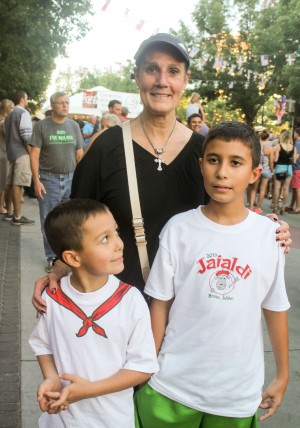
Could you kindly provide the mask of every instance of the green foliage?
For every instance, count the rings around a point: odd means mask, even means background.
[[[131,75],[134,69],[134,63],[128,60],[124,66],[120,66],[120,73],[104,72],[98,72],[100,71],[90,72],[86,69],[84,69],[81,74],[78,70],[72,73],[61,73],[56,82],[56,90],[65,90],[71,94],[98,86],[102,86],[113,91],[121,92],[138,93],[138,90],[135,81],[131,80]]]
[[[225,97],[227,108],[232,112],[240,111],[244,120],[250,125],[254,123],[257,113],[262,107],[275,93],[281,95],[285,94],[294,99],[300,96],[300,70],[298,56],[294,67],[287,65],[286,54],[299,51],[300,19],[300,2],[296,0],[279,0],[270,7],[263,7],[261,1],[255,0],[200,0],[196,5],[193,17],[197,31],[195,35],[182,23],[177,34],[185,40],[190,48],[197,47],[200,51],[191,64],[192,77],[191,81],[193,85],[189,92],[197,91],[208,103],[214,102],[220,98],[220,93]],[[261,63],[261,55],[269,55],[269,64],[263,67]],[[219,67],[216,62],[217,57],[222,58],[222,63]]]
[[[88,26],[84,16],[91,12],[91,0],[85,0],[77,1],[65,0],[1,0],[0,7],[0,98],[9,97],[18,89],[25,89],[30,98],[40,99],[50,82],[51,74],[55,66],[54,61],[56,57],[65,53],[66,46],[73,40],[79,39],[86,33]]]

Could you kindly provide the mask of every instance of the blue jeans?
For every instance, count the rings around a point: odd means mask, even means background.
[[[40,172],[40,180],[45,187],[46,193],[43,200],[39,199],[39,205],[40,217],[41,229],[43,237],[44,247],[46,257],[48,261],[56,256],[51,249],[45,235],[44,228],[44,223],[48,213],[56,206],[60,203],[68,199],[70,195],[73,173],[59,174],[54,174],[46,172]]]

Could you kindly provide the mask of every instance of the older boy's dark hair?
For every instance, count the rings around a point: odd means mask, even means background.
[[[97,214],[108,212],[109,210],[105,205],[97,201],[88,199],[72,199],[64,202],[58,205],[47,215],[44,226],[46,236],[52,250],[61,261],[62,259],[62,255],[64,251],[69,250],[79,251],[82,250],[83,225],[88,218]]]
[[[261,147],[259,138],[252,129],[252,128],[242,122],[232,121],[230,122],[223,122],[215,125],[211,127],[207,135],[203,144],[202,151],[202,156],[204,155],[206,148],[210,141],[217,139],[222,141],[229,142],[233,140],[238,140],[242,142],[249,147],[252,153],[252,165],[254,169],[259,165],[261,157]]]

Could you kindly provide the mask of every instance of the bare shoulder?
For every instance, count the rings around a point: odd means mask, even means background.
[[[184,141],[187,143],[190,139],[193,133],[193,131],[181,123],[178,122],[175,136],[182,141]]]

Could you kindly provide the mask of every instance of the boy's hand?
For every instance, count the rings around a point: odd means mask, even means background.
[[[287,382],[280,381],[275,379],[262,394],[262,401],[259,407],[262,409],[268,409],[266,413],[265,413],[259,417],[259,421],[263,421],[273,416],[281,404],[287,386]]]
[[[53,413],[57,412],[61,408],[67,408],[71,404],[80,400],[92,397],[92,382],[88,381],[84,379],[79,376],[70,374],[61,374],[59,379],[65,380],[71,382],[71,383],[63,388],[60,394],[50,391],[47,394],[48,399],[52,401],[49,407]]]
[[[41,411],[44,412],[53,413],[50,408],[50,405],[52,401],[48,396],[48,393],[56,391],[56,395],[57,393],[58,395],[62,388],[60,379],[58,376],[54,378],[47,378],[39,385],[37,393],[37,400],[39,404]]]

